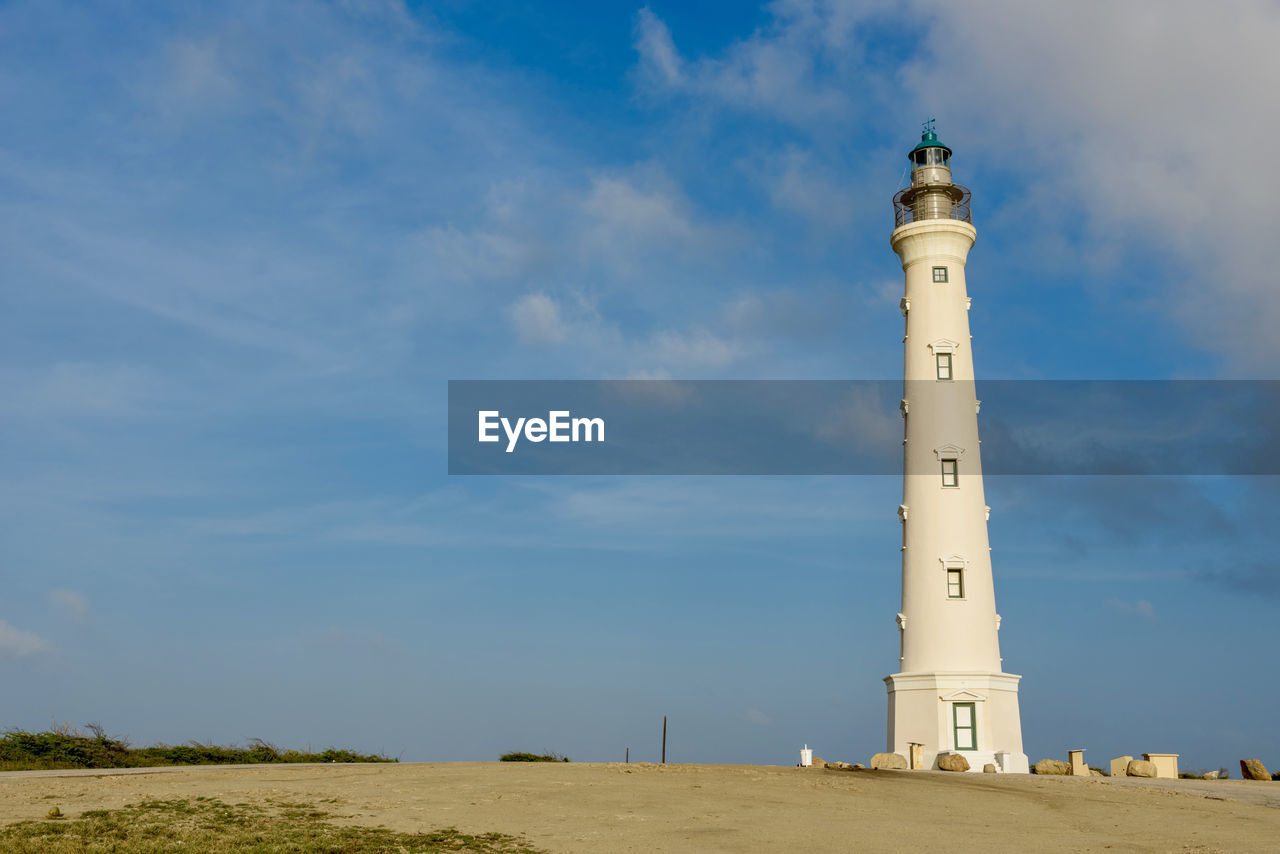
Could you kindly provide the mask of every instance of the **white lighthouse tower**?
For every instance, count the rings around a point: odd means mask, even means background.
[[[961,753],[976,772],[989,762],[1004,772],[1028,772],[1028,761],[1023,751],[1017,689],[1021,676],[1003,673],[998,638],[1000,618],[996,610],[981,465],[965,267],[967,255],[977,236],[971,221],[968,189],[951,182],[950,149],[940,142],[929,121],[919,143],[909,154],[912,183],[894,196],[896,226],[890,239],[905,272],[905,295],[900,304],[906,321],[904,391],[901,407],[905,424],[903,501],[898,511],[902,527],[902,605],[896,619],[900,635],[899,671],[885,678],[888,694],[888,750],[910,757],[912,767],[935,768],[940,754]]]

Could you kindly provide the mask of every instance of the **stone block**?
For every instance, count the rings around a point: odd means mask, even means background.
[[[1157,777],[1157,769],[1154,763],[1147,760],[1133,760],[1128,763],[1126,771],[1127,775],[1133,777],[1153,778]]]
[[[1045,758],[1037,762],[1034,767],[1034,772],[1038,775],[1071,775],[1071,766],[1066,761]]]
[[[1258,759],[1240,759],[1242,778],[1248,780],[1270,780],[1271,777],[1263,763]]]
[[[905,770],[908,766],[906,758],[900,754],[894,753],[877,753],[870,758],[869,767],[874,770]]]

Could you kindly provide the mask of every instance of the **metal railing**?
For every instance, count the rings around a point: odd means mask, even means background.
[[[931,219],[954,219],[972,224],[971,207],[971,194],[968,188],[957,184],[914,186],[899,191],[894,195],[895,227],[913,222]]]

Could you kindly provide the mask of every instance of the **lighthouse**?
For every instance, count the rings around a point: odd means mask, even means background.
[[[900,640],[898,671],[885,678],[888,695],[887,750],[909,757],[912,768],[936,768],[940,755],[961,753],[975,772],[992,763],[998,771],[1027,773],[1028,762],[1022,746],[1018,691],[1020,676],[1003,672],[988,531],[989,508],[985,503],[977,419],[978,411],[965,265],[976,235],[971,216],[969,190],[951,181],[951,150],[939,140],[930,119],[919,143],[909,152],[911,184],[894,196],[895,225],[890,242],[905,272],[905,293],[900,305],[905,319],[903,418],[903,500],[897,511],[902,530],[902,599],[896,622]]]

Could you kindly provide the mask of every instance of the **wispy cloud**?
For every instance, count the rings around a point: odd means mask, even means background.
[[[1179,2],[1155,12],[1150,5],[1089,2],[1063,7],[1000,1],[973,8],[913,2],[909,17],[918,33],[894,53],[881,41],[891,20],[901,26],[900,8],[885,4],[792,0],[771,4],[764,25],[708,55],[684,56],[679,36],[649,7],[636,14],[634,45],[642,90],[654,97],[681,96],[701,110],[743,110],[801,130],[803,139],[773,140],[742,161],[745,171],[761,184],[774,204],[818,223],[849,224],[850,203],[869,179],[830,153],[855,122],[913,124],[917,115],[939,115],[946,139],[964,139],[964,161],[1022,185],[985,215],[1025,234],[1028,265],[1056,255],[1083,271],[1154,252],[1161,256],[1156,277],[1123,283],[1131,310],[1157,311],[1204,349],[1224,355],[1238,373],[1270,375],[1280,349],[1270,332],[1280,321],[1280,293],[1270,286],[1272,261],[1258,236],[1280,229],[1280,217],[1251,169],[1240,167],[1241,145],[1280,134],[1280,114],[1255,109],[1268,98],[1268,82],[1280,75],[1280,56],[1267,48],[1280,37],[1280,12],[1273,4],[1241,3],[1225,16],[1202,4]],[[1088,288],[1121,287],[1091,275]]]
[[[651,91],[678,93],[709,97],[738,108],[766,112],[789,121],[805,122],[846,118],[852,104],[824,66],[847,62],[841,41],[830,37],[831,16],[818,13],[809,4],[785,3],[774,6],[775,24],[731,46],[722,56],[688,60],[681,56],[668,26],[646,6],[637,14],[634,45],[640,57],[641,79]]]
[[[1059,210],[1082,211],[1089,221],[1088,242],[1110,252],[1110,240],[1134,241],[1168,254],[1169,264],[1146,294],[1202,346],[1229,355],[1242,370],[1272,374],[1278,341],[1270,332],[1280,318],[1280,296],[1270,284],[1272,261],[1258,236],[1280,228],[1280,215],[1267,199],[1255,170],[1240,165],[1241,144],[1280,133],[1280,114],[1255,108],[1268,98],[1268,82],[1280,75],[1280,56],[1266,48],[1280,36],[1280,9],[1268,3],[1240,3],[1229,16],[1190,1],[1154,9],[1144,4],[1077,3],[1069,8],[1001,1],[966,10],[935,4],[917,7],[930,18],[929,47],[906,70],[907,85],[922,105],[955,106],[942,118],[973,146],[1018,153],[1010,162],[1024,175],[1033,170],[1042,186],[1054,188],[1048,198]]]
[[[0,655],[9,658],[22,658],[32,656],[50,650],[50,644],[43,638],[33,633],[19,629],[6,621],[0,619]]]
[[[72,590],[59,588],[51,591],[48,596],[50,604],[62,611],[77,623],[82,623],[88,616],[90,609],[88,598],[82,593]]]
[[[510,308],[510,315],[513,326],[522,340],[535,344],[546,343],[553,344],[563,342],[567,334],[567,325],[562,316],[558,303],[544,293],[540,292],[526,295],[517,300]]]
[[[863,202],[861,188],[851,181],[849,175],[821,162],[815,152],[792,145],[781,151],[769,153],[755,160],[743,160],[740,165],[745,173],[765,187],[771,201],[777,208],[803,217],[821,231],[839,232],[847,229],[853,221],[855,204]],[[874,199],[877,208],[884,203],[882,199]]]

